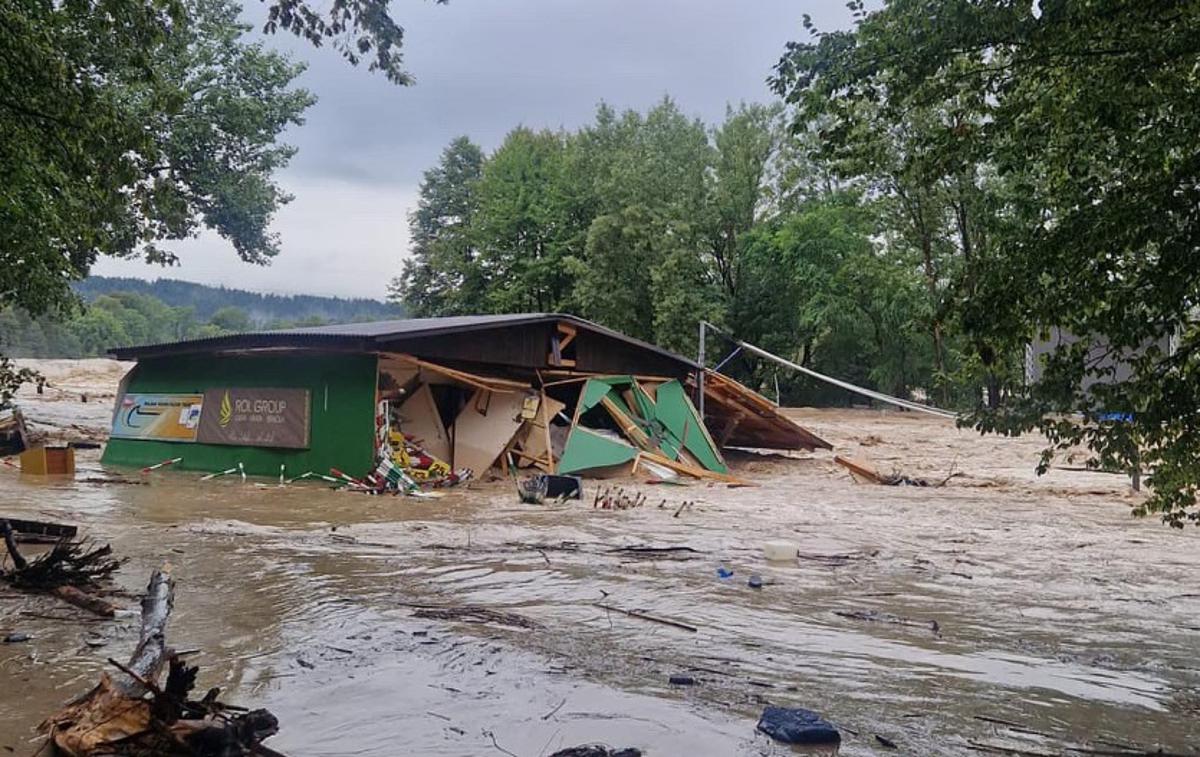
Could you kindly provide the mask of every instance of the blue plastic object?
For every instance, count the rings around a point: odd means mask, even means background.
[[[764,710],[757,725],[758,730],[781,742],[792,744],[835,744],[841,741],[840,734],[836,728],[817,713],[803,708],[789,708],[770,706]]]
[[[721,579],[729,579],[734,575],[734,571],[723,566],[719,566],[717,570],[717,576]]]

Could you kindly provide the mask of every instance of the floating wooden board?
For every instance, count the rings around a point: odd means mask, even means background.
[[[850,459],[840,456],[835,456],[833,461],[837,464],[845,468],[857,479],[861,479],[873,484],[884,484],[885,480],[879,473],[864,462]]]
[[[77,526],[11,518],[0,515],[0,520],[7,520],[13,531],[19,534],[23,534],[72,539],[76,537],[78,530]]]

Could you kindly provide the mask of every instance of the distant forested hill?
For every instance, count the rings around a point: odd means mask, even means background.
[[[395,305],[364,298],[348,299],[307,295],[283,295],[265,294],[163,278],[150,281],[133,278],[92,276],[75,285],[76,291],[89,303],[100,296],[119,292],[149,295],[172,307],[192,307],[197,320],[206,321],[222,308],[235,307],[247,314],[253,323],[265,323],[277,321],[322,321],[335,323],[404,317],[402,309]]]
[[[151,282],[132,278],[91,277],[76,286],[84,307],[52,312],[33,319],[26,311],[11,307],[0,309],[0,354],[16,357],[78,358],[103,355],[111,348],[210,337],[256,329],[276,329],[403,317],[399,307],[368,299],[347,299],[301,295],[289,296],[262,294],[165,279]]]

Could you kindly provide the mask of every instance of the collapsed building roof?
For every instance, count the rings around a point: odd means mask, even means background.
[[[568,314],[534,313],[404,319],[243,333],[158,344],[110,349],[110,354],[120,360],[199,353],[224,353],[257,350],[304,350],[405,353],[454,365],[501,366],[511,369],[564,369],[585,372],[665,375],[682,378],[699,369],[699,365],[692,360],[586,320]]]
[[[421,459],[438,470],[535,467],[548,473],[637,471],[639,465],[660,466],[698,477],[731,478],[720,449],[731,446],[791,450],[829,448],[828,444],[782,414],[774,404],[728,377],[708,371],[689,359],[574,316],[540,313],[411,319],[257,332],[111,350],[117,359],[138,359],[142,372],[118,400],[144,414],[183,402],[200,421],[175,435],[197,444],[197,457],[217,466],[217,453],[198,449],[209,443],[234,443],[211,424],[219,394],[246,402],[273,398],[306,408],[312,397],[312,415],[283,422],[253,440],[255,448],[294,447],[292,456],[269,457],[272,465],[316,464],[342,454],[320,429],[351,423],[344,409],[351,396],[328,388],[329,366],[336,364],[346,377],[368,369],[372,378],[353,378],[370,404],[388,408],[374,412],[383,444],[376,447],[380,457],[414,474],[422,469],[404,466]],[[151,448],[137,440],[148,438],[139,430],[121,427],[122,439],[110,459],[138,457]],[[265,456],[241,450],[237,455],[264,469],[269,465]],[[704,376],[703,419],[693,402],[700,376]],[[274,443],[284,427],[294,427],[287,444]]]

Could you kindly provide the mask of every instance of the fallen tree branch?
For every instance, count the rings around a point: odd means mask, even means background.
[[[198,668],[188,665],[165,644],[165,628],[173,605],[174,587],[167,566],[153,574],[142,602],[142,621],[138,644],[126,665],[110,658],[108,662],[120,671],[119,675],[102,674],[98,685],[41,724],[49,754],[76,757],[163,755],[167,757],[239,757],[244,755],[283,756],[260,743],[278,731],[278,720],[266,710],[244,711],[217,701],[221,690],[213,688],[199,701],[187,699],[196,682]],[[158,684],[164,664],[169,668],[164,685]]]
[[[593,606],[603,609],[620,613],[628,616],[682,629],[694,633],[698,631],[698,628],[678,621],[651,615],[638,611],[622,609],[614,606],[602,603],[593,603]]]
[[[540,628],[539,624],[534,621],[515,613],[492,610],[488,608],[470,605],[462,606],[444,606],[401,603],[414,608],[413,617],[428,619],[444,620],[491,624],[530,629]]]
[[[53,594],[64,601],[75,606],[89,611],[103,618],[115,618],[115,607],[105,600],[90,594],[85,593],[72,586],[60,586],[53,590]]]
[[[935,620],[915,620],[891,614],[871,610],[863,611],[835,611],[834,614],[844,618],[872,622],[879,622],[912,627],[926,628],[936,634],[940,634],[940,624]]]
[[[107,545],[87,550],[85,542],[75,542],[62,538],[46,553],[32,560],[26,559],[20,552],[12,525],[8,520],[0,520],[0,529],[7,552],[14,566],[11,571],[0,572],[0,578],[13,587],[22,591],[52,594],[71,604],[106,618],[115,617],[115,609],[112,604],[81,589],[98,589],[100,581],[108,579],[121,565],[122,561],[111,557],[111,548]],[[71,527],[55,526],[65,531]]]

